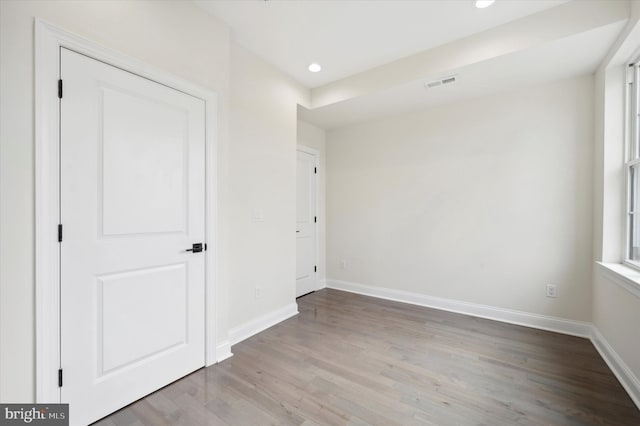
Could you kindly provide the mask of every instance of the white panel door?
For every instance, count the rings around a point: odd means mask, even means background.
[[[205,243],[205,114],[203,101],[160,84],[68,50],[61,49],[61,69],[64,91],[61,101],[61,132],[60,219],[64,229],[61,247],[61,365],[63,372],[62,401],[70,403],[70,420],[73,425],[88,424],[203,366],[205,351],[205,254],[185,251],[195,243]]]
[[[316,267],[316,219],[317,215],[316,208],[316,159],[314,155],[301,151],[297,151],[297,226],[296,230],[297,242],[296,275],[296,297],[317,290],[318,286]]]

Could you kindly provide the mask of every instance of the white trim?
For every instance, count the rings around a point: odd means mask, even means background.
[[[635,404],[640,410],[640,380],[617,353],[600,332],[594,325],[592,329],[591,341],[601,356],[619,381]]]
[[[314,156],[319,157],[319,152],[317,149],[298,144],[297,147],[297,151],[299,151],[307,153]]]
[[[205,101],[206,119],[206,234],[208,249],[206,253],[206,343],[205,364],[210,365],[217,362],[216,329],[216,267],[217,249],[216,245],[217,195],[217,169],[216,165],[217,129],[217,96],[215,92],[201,87],[135,59],[58,28],[36,17],[35,26],[35,195],[36,208],[35,215],[36,231],[35,237],[36,255],[35,264],[36,284],[36,403],[60,402],[60,391],[57,385],[57,369],[60,364],[59,353],[59,301],[58,243],[55,228],[59,221],[58,209],[58,138],[59,132],[57,86],[59,75],[59,48],[64,47],[176,89]]]
[[[36,403],[51,403],[60,402],[60,391],[57,385],[57,371],[60,365],[59,354],[59,305],[55,302],[59,301],[59,244],[53,231],[59,222],[59,206],[58,187],[59,165],[57,160],[59,156],[58,131],[59,120],[58,99],[53,86],[59,75],[57,64],[59,43],[46,25],[36,20],[35,29],[35,100],[35,257],[35,280],[36,354]]]
[[[640,263],[627,259],[628,260],[623,260],[621,263],[622,266],[625,266],[631,269],[635,272],[636,272],[640,271]],[[616,265],[618,264],[613,264]]]
[[[298,314],[298,307],[297,303],[293,302],[281,308],[264,315],[239,326],[233,328],[229,330],[229,340],[232,346],[277,324]]]
[[[631,136],[635,134],[636,120],[630,120],[630,117],[637,115],[636,109],[636,105],[632,105],[632,101],[636,100],[636,96],[632,91],[637,92],[636,70],[634,65],[632,73],[633,77],[629,82],[629,68],[626,63],[622,70],[624,74],[623,83],[623,96],[624,108],[623,119],[624,123],[623,128],[624,135],[623,140],[624,158],[625,162],[624,167],[624,183],[625,199],[624,212],[625,216],[624,221],[625,225],[623,242],[624,246],[622,251],[625,262],[632,263],[631,258],[630,247],[633,237],[630,233],[633,218],[630,212],[631,201],[634,196],[631,190],[631,167],[635,166],[638,159],[637,147],[635,141],[636,136]]]
[[[591,336],[591,324],[589,323],[507,309],[443,298],[434,297],[421,294],[343,281],[327,279],[327,288],[331,288],[374,297],[428,307],[477,317],[490,319],[513,324],[587,338]]]
[[[600,262],[596,262],[598,272],[601,276],[625,289],[633,295],[640,298],[640,271],[633,269],[622,264],[612,264]]]
[[[223,361],[233,356],[233,354],[231,351],[231,343],[227,340],[224,341],[217,345],[216,350],[216,355],[217,357],[216,362],[218,363]]]
[[[298,144],[296,150],[314,156],[314,166],[316,171],[314,174],[315,196],[315,214],[314,216],[320,220],[325,220],[325,218],[318,215],[319,210],[320,192],[320,182],[318,177],[318,173],[320,166],[320,152],[313,148]],[[315,240],[315,261],[316,269],[315,273],[316,285],[316,291],[324,288],[321,283],[319,278],[320,274],[319,268],[321,267],[320,262],[320,240],[319,223],[317,219],[314,224]]]
[[[218,153],[218,120],[218,102],[217,95],[213,92],[209,92],[205,102],[205,193],[205,235],[207,247],[205,263],[205,367],[220,361],[220,357],[217,352],[217,316],[219,312],[216,306],[218,296],[216,275],[218,270],[218,243],[217,222],[220,216],[218,212],[218,169],[217,165]]]

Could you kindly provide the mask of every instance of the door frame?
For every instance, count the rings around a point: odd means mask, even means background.
[[[320,153],[318,150],[302,145],[297,145],[296,152],[302,152],[314,156],[314,167],[318,170],[320,166]],[[315,242],[315,257],[314,261],[317,268],[320,268],[319,261],[320,250],[319,233],[319,222],[317,220],[314,224]],[[315,197],[315,216],[318,217],[319,207],[320,192],[318,174],[317,171],[314,175]],[[322,288],[319,278],[319,270],[315,271],[316,285],[316,291]],[[320,220],[326,220],[323,216],[322,218],[317,218]]]
[[[218,217],[217,198],[217,94],[131,57],[119,53],[79,36],[59,28],[39,18],[35,18],[35,214],[35,287],[36,403],[60,402],[61,394],[58,384],[58,370],[60,366],[60,274],[59,265],[60,247],[57,234],[60,207],[59,202],[59,151],[60,121],[57,83],[60,73],[60,48],[65,48],[191,95],[205,102],[205,225],[208,248],[205,254],[205,367],[231,356],[227,346],[216,347],[216,328],[217,322],[215,305],[218,298],[216,278],[218,252],[216,243],[217,237],[216,221]]]

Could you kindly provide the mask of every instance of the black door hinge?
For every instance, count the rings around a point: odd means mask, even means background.
[[[58,226],[58,242],[62,242],[63,238],[63,226],[64,225],[60,224]]]
[[[63,96],[63,83],[62,79],[59,79],[58,82],[58,96],[61,100]]]
[[[317,266],[314,266],[314,272],[317,272]]]
[[[314,216],[314,223],[317,223],[317,218],[318,217]]]
[[[63,371],[64,370],[60,369],[58,371],[58,386],[61,387],[63,386]]]

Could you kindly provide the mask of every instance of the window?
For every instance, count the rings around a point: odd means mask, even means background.
[[[627,230],[626,261],[636,267],[640,268],[640,125],[639,121],[640,81],[640,61],[636,60],[628,66],[626,106],[626,129],[627,151],[626,171],[627,179]]]

